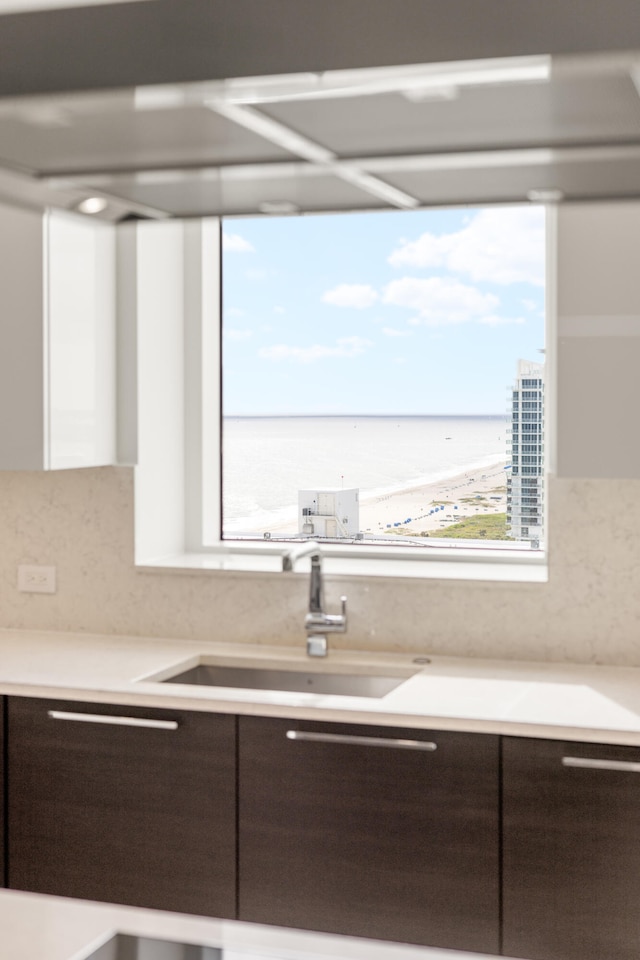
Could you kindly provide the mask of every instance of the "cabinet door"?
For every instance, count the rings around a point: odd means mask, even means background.
[[[32,891],[224,917],[235,916],[235,717],[210,714],[10,697],[8,715],[9,887]]]
[[[508,738],[504,742],[504,954],[542,960],[637,960],[640,948],[640,749],[602,745]]]
[[[0,470],[36,470],[109,465],[116,461],[115,280],[115,225],[64,211],[39,212],[0,204]]]
[[[5,867],[6,863],[4,846],[5,830],[5,754],[4,719],[6,707],[6,698],[0,695],[0,887],[6,886]]]
[[[115,230],[113,225],[63,211],[49,211],[45,219],[48,260],[48,308],[46,314],[48,334],[48,374],[47,393],[48,429],[48,468],[55,469],[108,465],[116,462],[115,281]]]
[[[40,212],[0,204],[0,470],[24,470],[43,469],[46,442],[44,412],[46,402],[44,372],[47,362],[43,330],[43,305],[46,293],[44,274],[43,217]]]
[[[371,937],[490,952],[498,952],[498,741],[495,737],[389,728],[241,717],[239,721],[239,919]]]

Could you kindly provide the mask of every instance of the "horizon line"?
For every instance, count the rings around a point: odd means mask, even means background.
[[[280,418],[291,419],[302,418],[306,419],[313,418],[354,418],[391,419],[436,417],[441,418],[478,418],[501,417],[508,419],[509,415],[506,411],[499,413],[438,413],[434,414],[424,413],[394,413],[390,414],[374,413],[251,413],[222,413],[222,419],[269,419]]]

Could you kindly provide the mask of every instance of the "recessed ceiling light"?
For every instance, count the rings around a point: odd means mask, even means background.
[[[562,201],[565,195],[563,191],[559,189],[534,189],[527,192],[527,199],[532,202],[549,203],[554,203]]]
[[[443,85],[439,86],[425,87],[409,87],[399,92],[412,103],[421,103],[429,101],[448,100],[452,100],[457,99],[460,95],[460,87],[452,84]]]
[[[107,200],[102,197],[89,197],[78,203],[76,209],[80,212],[87,214],[96,214],[102,212],[106,208],[108,204]]]
[[[266,214],[290,214],[298,212],[299,208],[297,204],[288,200],[275,200],[273,201],[265,201],[259,204],[259,211]]]

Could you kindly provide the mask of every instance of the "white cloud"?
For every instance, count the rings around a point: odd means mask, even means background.
[[[523,282],[539,286],[544,284],[544,211],[538,207],[498,207],[481,210],[459,232],[440,235],[425,233],[416,240],[403,242],[387,259],[394,266],[411,266],[424,268],[443,267],[450,271],[465,274],[476,282],[490,282],[502,285]]]
[[[411,331],[397,330],[399,329],[388,327],[382,327],[382,333],[387,336],[392,337],[405,337],[411,335]]]
[[[232,328],[229,328],[224,331],[224,335],[227,339],[237,341],[246,340],[252,336],[252,331],[247,329],[243,330],[236,329]]]
[[[383,289],[383,301],[387,304],[409,308],[418,312],[418,317],[414,317],[408,322],[412,325],[422,324],[432,326],[449,325],[475,321],[494,314],[499,301],[495,295],[483,292],[474,287],[465,285],[455,280],[440,277],[420,278],[405,277],[391,282]]]
[[[431,267],[440,267],[445,265],[447,257],[453,244],[453,238],[461,234],[437,235],[428,233],[424,233],[415,241],[404,240],[399,248],[394,251],[388,258],[388,262],[394,266],[412,266],[424,268]]]
[[[242,317],[246,314],[241,308],[230,307],[225,310],[225,315],[228,317]]]
[[[281,306],[276,306],[273,308],[273,312],[277,314],[285,314],[285,310],[286,309]]]
[[[265,348],[259,349],[259,356],[264,359],[275,360],[288,360],[303,363],[309,363],[319,360],[335,357],[346,358],[360,355],[373,345],[371,341],[356,336],[337,339],[335,346],[329,346],[316,344],[309,347],[302,347],[280,344]]]
[[[240,235],[223,232],[223,248],[225,252],[238,252],[242,253],[251,252],[255,252],[255,249],[251,243]]]
[[[363,309],[371,306],[378,300],[378,294],[371,286],[362,284],[342,284],[330,290],[325,292],[322,297],[322,301],[337,306]]]

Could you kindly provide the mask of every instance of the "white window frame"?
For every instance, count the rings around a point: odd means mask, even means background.
[[[285,568],[284,558],[295,549],[295,542],[221,540],[221,277],[209,265],[221,262],[219,217],[199,221],[152,221],[118,227],[120,353],[124,372],[119,379],[121,462],[135,462],[135,564],[140,570],[280,572]],[[471,548],[453,542],[421,548],[362,544],[322,544],[325,572],[340,576],[381,576],[385,577],[545,582],[548,578],[547,555],[542,549],[512,549],[495,545]],[[547,455],[545,483],[555,469],[555,297],[556,221],[554,207],[547,207],[546,360],[547,372],[544,444]],[[307,557],[294,564],[296,571],[309,569]],[[549,521],[544,497],[545,531]],[[136,335],[134,344],[131,331],[135,322]]]

